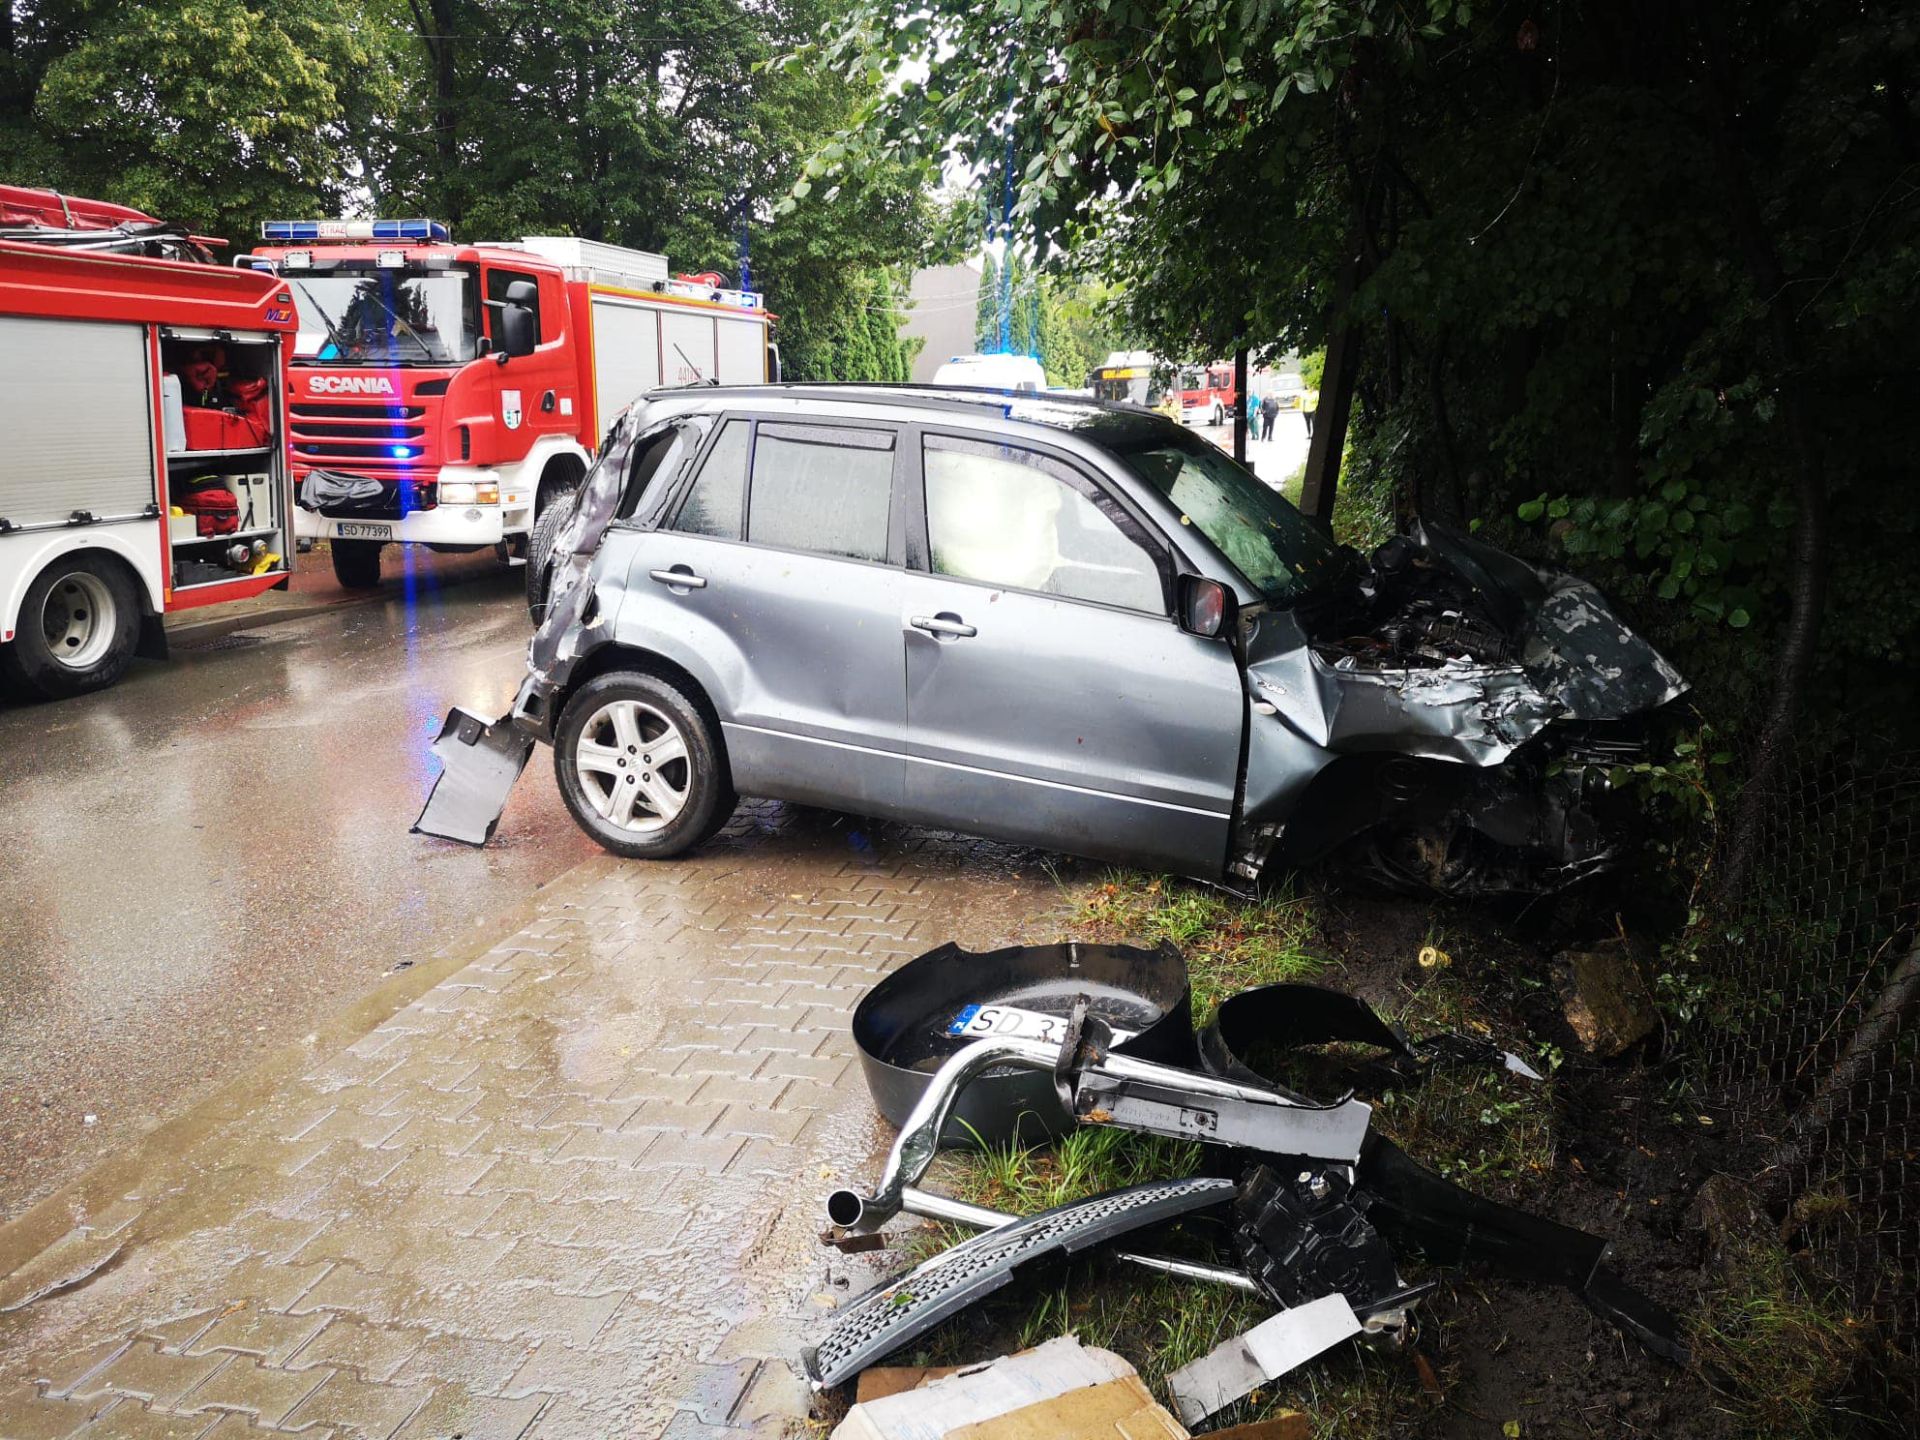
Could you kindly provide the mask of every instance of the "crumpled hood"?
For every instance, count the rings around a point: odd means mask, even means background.
[[[1302,738],[1335,753],[1392,752],[1482,766],[1497,765],[1556,720],[1617,720],[1653,710],[1686,691],[1686,682],[1654,648],[1620,621],[1594,586],[1567,574],[1534,569],[1507,553],[1459,532],[1417,523],[1392,555],[1393,571],[1377,568],[1359,587],[1376,611],[1374,631],[1356,636],[1338,628],[1352,613],[1328,620],[1281,611],[1256,615],[1247,634],[1248,679],[1253,702],[1265,702]],[[1436,637],[1410,655],[1404,639],[1410,613]],[[1255,744],[1249,756],[1248,801],[1256,797]],[[1392,633],[1392,646],[1377,637]]]
[[[1416,522],[1408,537],[1477,590],[1520,635],[1519,664],[1538,689],[1558,702],[1568,717],[1586,720],[1621,718],[1656,709],[1689,689],[1682,676],[1654,647],[1619,620],[1596,587],[1572,575],[1532,567],[1496,547],[1449,528]]]

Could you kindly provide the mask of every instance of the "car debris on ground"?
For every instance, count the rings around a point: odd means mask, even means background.
[[[1258,1294],[1277,1313],[1171,1376],[1170,1392],[1189,1426],[1353,1338],[1389,1351],[1408,1348],[1416,1332],[1415,1308],[1440,1282],[1408,1283],[1397,1266],[1400,1253],[1437,1265],[1477,1264],[1508,1278],[1562,1286],[1656,1356],[1684,1364],[1687,1352],[1675,1317],[1608,1267],[1606,1239],[1473,1193],[1428,1169],[1372,1127],[1372,1106],[1360,1095],[1416,1083],[1438,1066],[1487,1066],[1538,1082],[1534,1066],[1483,1037],[1444,1033],[1412,1038],[1355,995],[1300,982],[1258,986],[1229,997],[1203,1031],[1174,1038],[1160,1028],[1166,1015],[1188,1012],[1151,973],[1156,952],[1081,944],[1014,948],[976,957],[949,945],[905,965],[877,989],[886,1025],[857,1032],[877,1106],[898,1113],[903,1073],[885,1055],[915,1055],[921,1086],[871,1191],[842,1188],[827,1197],[828,1243],[859,1245],[902,1212],[980,1231],[856,1300],[801,1361],[816,1391],[840,1385],[1048,1259],[1110,1246],[1129,1265]],[[1207,1173],[1171,1175],[1022,1216],[1006,1216],[920,1188],[957,1106],[969,1091],[1004,1105],[1029,1103],[1009,1074],[1043,1085],[1050,1130],[1091,1124],[1201,1143]],[[1181,1254],[1164,1254],[1142,1232],[1187,1229]],[[991,1102],[973,1113],[1010,1135],[1014,1116],[991,1114]],[[1191,1244],[1200,1230],[1215,1237],[1213,1255],[1194,1257]],[[976,999],[962,1000],[976,961],[984,983]],[[1155,1060],[1129,1049],[1154,1031]],[[1184,978],[1184,961],[1168,952],[1161,964]]]

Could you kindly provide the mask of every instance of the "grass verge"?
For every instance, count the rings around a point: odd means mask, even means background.
[[[1759,1440],[1832,1440],[1876,1431],[1889,1417],[1889,1397],[1875,1393],[1887,1375],[1912,1374],[1911,1359],[1896,1367],[1881,1352],[1876,1327],[1850,1310],[1841,1294],[1804,1273],[1785,1249],[1770,1238],[1756,1235],[1729,1257],[1724,1284],[1708,1296],[1691,1321],[1691,1336],[1696,1363],[1713,1387],[1717,1405],[1735,1420],[1739,1434]]]

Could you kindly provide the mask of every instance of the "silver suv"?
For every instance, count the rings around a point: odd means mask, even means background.
[[[551,742],[565,803],[596,841],[625,857],[668,858],[711,836],[744,793],[896,818],[1215,879],[1256,877],[1272,855],[1298,861],[1345,846],[1391,883],[1458,893],[1546,889],[1607,865],[1616,848],[1604,817],[1605,772],[1637,743],[1614,723],[1665,704],[1685,685],[1582,581],[1539,571],[1464,535],[1418,530],[1365,559],[1335,544],[1269,487],[1179,425],[1135,407],[953,389],[783,386],[656,391],[617,420],[546,565],[547,601],[514,710],[497,722],[455,711],[435,747],[444,769],[417,829],[482,844],[535,740]]]

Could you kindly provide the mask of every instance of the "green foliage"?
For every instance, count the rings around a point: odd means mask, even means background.
[[[1313,350],[1302,356],[1299,373],[1304,387],[1309,391],[1314,391],[1320,388],[1324,375],[1326,356],[1324,347]]]
[[[1187,954],[1196,1023],[1204,1026],[1221,1000],[1246,987],[1316,977],[1328,964],[1308,951],[1316,931],[1306,902],[1283,890],[1249,903],[1185,881],[1118,870],[1079,899],[1076,922],[1097,935],[1126,943],[1172,942]]]
[[[903,274],[939,236],[921,166],[881,164],[804,197],[810,155],[872,95],[873,82],[816,69],[793,72],[763,62],[819,31],[829,12],[822,0],[783,0],[745,13],[729,0],[673,0],[638,8],[603,0],[177,0],[123,6],[100,0],[14,0],[11,50],[0,44],[0,179],[117,200],[246,244],[264,217],[366,210],[450,218],[460,239],[560,232],[667,253],[677,269],[734,271],[741,225],[751,233],[755,286],[768,294],[791,372],[811,378],[904,379],[911,355],[896,337]]]
[[[393,102],[399,90],[392,51],[383,31],[362,23],[367,7],[351,0],[153,0],[140,4],[29,2],[17,6],[14,52],[8,57],[9,103],[0,104],[0,180],[113,199],[221,236],[249,239],[262,217],[336,210],[345,200],[356,174],[347,145],[360,115]]]
[[[1788,400],[1804,411],[1836,542],[1815,692],[1835,713],[1911,720],[1920,624],[1920,507],[1911,503],[1907,379],[1920,364],[1920,185],[1920,15],[1888,1],[1801,0],[1789,6],[1503,5],[1343,0],[1309,6],[1272,0],[994,0],[860,0],[810,56],[853,74],[892,75],[840,138],[834,165],[854,170],[880,156],[927,155],[997,174],[1010,128],[1018,165],[1016,242],[1120,286],[1127,329],[1163,355],[1225,355],[1245,338],[1262,354],[1321,345],[1356,253],[1359,285],[1347,312],[1364,331],[1351,457],[1375,513],[1482,522],[1490,539],[1590,574],[1678,659],[1718,716],[1747,715],[1767,682],[1788,610],[1796,453]],[[1719,99],[1708,82],[1711,53],[1734,89]],[[1763,285],[1769,254],[1784,274]]]

